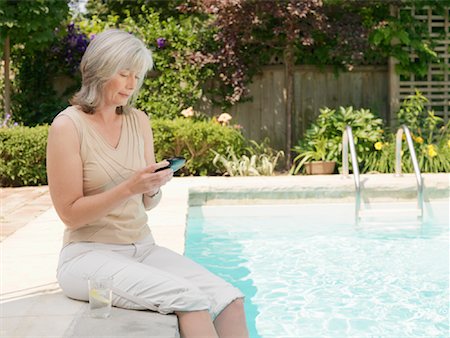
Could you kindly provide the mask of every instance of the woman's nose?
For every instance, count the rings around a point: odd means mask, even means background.
[[[127,86],[128,89],[133,90],[135,89],[137,81],[136,77],[133,75],[128,77]]]

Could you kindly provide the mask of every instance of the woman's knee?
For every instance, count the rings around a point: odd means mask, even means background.
[[[223,316],[229,317],[231,316],[236,318],[241,317],[245,317],[244,302],[243,298],[237,298],[227,305],[216,318],[217,319],[220,317],[225,317]]]
[[[184,287],[177,290],[173,290],[173,292],[165,297],[159,307],[163,312],[179,312],[206,311],[210,311],[211,307],[211,302],[208,296],[204,293],[194,287]]]
[[[244,302],[243,298],[238,298],[234,300],[226,307],[228,308],[234,310],[232,311],[240,312],[244,313]]]

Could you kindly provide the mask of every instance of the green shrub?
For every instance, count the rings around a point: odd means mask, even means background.
[[[342,164],[342,137],[344,129],[347,125],[351,126],[360,167],[364,167],[366,159],[373,150],[373,144],[383,139],[382,120],[378,118],[367,109],[360,109],[356,110],[351,107],[341,107],[337,110],[326,108],[320,109],[320,114],[307,130],[304,137],[293,150],[298,154],[294,160],[294,166],[290,171],[297,173],[305,162],[305,158],[312,159],[333,161],[337,162],[339,168]]]
[[[425,111],[425,104],[427,100],[419,91],[411,95],[404,100],[397,115],[399,126],[405,124],[410,130],[419,166],[421,172],[450,172],[450,139],[449,130],[450,122],[444,124],[443,119],[434,115],[433,110]],[[375,143],[372,153],[369,154],[365,163],[364,171],[386,173],[395,173],[395,143],[396,137],[394,133],[386,136],[385,140]],[[402,150],[402,172],[410,173],[413,172],[413,166],[411,160],[411,154],[405,141],[405,135],[403,135]]]
[[[46,167],[46,144],[48,132],[48,125],[31,128],[26,127],[0,128],[0,180],[1,186],[11,186],[40,185],[47,184]]]
[[[227,147],[231,146],[240,153],[243,149],[244,139],[240,131],[233,127],[224,126],[213,120],[200,121],[188,118],[177,118],[173,120],[153,119],[152,123],[154,138],[156,159],[160,161],[169,157],[178,155],[186,157],[187,161],[186,166],[180,171],[181,175],[206,175],[223,174],[213,164],[214,155],[212,149],[222,154],[226,153]],[[46,168],[46,145],[49,127],[45,125],[34,127],[22,127],[0,128],[0,180],[1,186],[47,185]]]
[[[182,15],[175,17],[165,17],[151,6],[143,5],[139,8],[139,14],[134,16],[125,12],[123,18],[116,15],[108,15],[106,21],[95,15],[91,18],[78,22],[82,30],[86,35],[96,34],[108,28],[119,28],[139,36],[152,52],[155,67],[145,80],[136,102],[136,107],[150,113],[154,116],[160,118],[176,118],[182,110],[196,104],[203,94],[202,84],[213,75],[211,68],[207,66],[207,62],[195,52],[205,47],[205,42],[211,39],[211,32],[198,17]]]
[[[187,161],[185,166],[181,172],[182,175],[206,175],[221,174],[214,165],[213,162],[215,155],[212,150],[225,155],[228,146],[232,146],[239,154],[243,149],[244,139],[240,131],[231,126],[223,126],[213,120],[207,120],[201,121],[189,118],[176,118],[172,120],[154,118],[152,121],[152,125],[154,136],[155,150],[155,154],[157,161],[173,156],[182,156],[186,157]]]
[[[39,125],[51,122],[57,113],[66,107],[69,99],[81,85],[81,76],[78,67],[89,40],[72,22],[65,27],[61,26],[52,34],[53,38],[40,50],[17,49],[14,61],[16,68],[14,81],[15,89],[12,96],[12,110],[15,120],[29,126]]]
[[[440,137],[437,137],[435,141],[431,143],[426,142],[423,138],[412,133],[412,137],[419,167],[421,172],[433,173],[444,172],[450,172],[450,147],[448,131],[449,124],[440,128]],[[374,149],[365,162],[364,172],[381,173],[395,173],[395,134],[390,134],[387,138],[387,142],[379,142],[374,145]],[[411,154],[407,146],[407,142],[403,139],[401,154],[402,154],[401,161],[402,173],[413,173],[414,171],[411,159]]]
[[[243,152],[240,156],[236,153],[232,146],[228,146],[226,154],[221,154],[214,151],[215,157],[213,162],[216,167],[226,172],[226,175],[233,176],[269,176],[273,175],[280,159],[284,157],[284,151],[276,151],[268,146],[269,140],[267,137],[263,142],[259,144],[255,141],[251,140]]]

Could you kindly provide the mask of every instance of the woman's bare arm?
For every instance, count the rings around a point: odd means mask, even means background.
[[[164,163],[151,165],[137,172],[129,179],[109,190],[92,196],[83,196],[83,178],[82,161],[80,155],[80,141],[74,124],[68,117],[62,116],[54,120],[49,132],[47,151],[47,170],[49,187],[52,200],[58,214],[65,224],[71,229],[76,229],[84,226],[106,215],[134,194],[141,194],[160,186],[170,179],[165,171],[153,173],[158,167],[164,166]]]
[[[152,165],[155,161],[154,147],[153,134],[150,123],[148,117],[145,113],[141,111],[137,111],[139,120],[139,122],[144,139],[144,153],[147,166],[148,165]],[[143,196],[143,200],[146,211],[152,209],[161,201],[162,194],[158,187],[154,187],[158,189],[153,189],[146,192]],[[165,170],[170,177],[173,177],[173,172],[170,170]],[[165,160],[164,163],[169,164]]]

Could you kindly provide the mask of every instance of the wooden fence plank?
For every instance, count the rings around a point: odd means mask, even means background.
[[[341,72],[337,77],[332,67],[322,69],[312,66],[296,66],[294,70],[294,99],[293,144],[294,146],[310,124],[319,113],[321,108],[328,107],[335,109],[341,106],[348,106],[352,105],[356,108],[369,108],[387,120],[389,116],[388,85],[387,67],[373,66],[356,67],[352,72]],[[284,70],[282,65],[272,65],[264,68],[262,74],[255,77],[253,83],[248,87],[253,100],[235,105],[230,112],[233,117],[233,122],[243,126],[244,135],[259,142],[269,136],[271,146],[277,149],[284,149],[286,141],[285,93]],[[217,115],[221,112],[207,105],[200,110]]]

